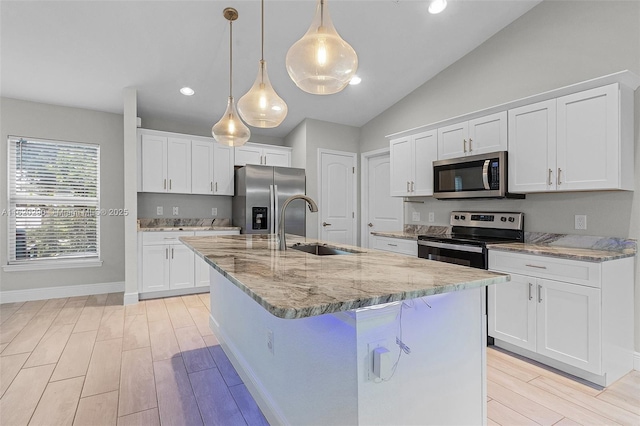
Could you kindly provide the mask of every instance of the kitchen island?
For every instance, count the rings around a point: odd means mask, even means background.
[[[508,275],[355,247],[342,246],[348,254],[319,256],[292,249],[278,251],[275,236],[240,235],[213,237],[187,237],[180,239],[211,266],[211,327],[231,361],[271,424],[309,424],[336,425],[375,424],[483,424],[486,420],[486,383],[485,358],[486,324],[482,301],[485,286],[510,280]],[[317,241],[290,235],[288,245],[313,243]]]

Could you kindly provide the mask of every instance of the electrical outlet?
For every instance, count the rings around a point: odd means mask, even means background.
[[[375,341],[367,343],[367,349],[369,368],[367,368],[367,379],[371,381],[380,381],[378,376],[374,375],[374,352],[377,348],[388,347],[388,341],[385,339]]]
[[[212,208],[211,211],[211,215],[213,216],[217,216],[218,212],[216,211],[219,209],[215,208]]]
[[[157,206],[156,210],[156,214],[159,215],[163,215],[163,207],[161,206]]]
[[[274,353],[274,334],[272,330],[268,329],[267,328],[266,339],[267,347],[269,351],[273,356]]]
[[[435,220],[435,213],[433,212],[429,212],[428,217],[428,222],[434,222]]]
[[[420,212],[413,212],[412,215],[412,221],[417,222],[421,221],[420,220]]]
[[[578,230],[586,230],[587,228],[587,216],[585,215],[575,215],[575,229]]]
[[[178,206],[174,206],[173,209],[173,215],[179,215],[179,208]]]

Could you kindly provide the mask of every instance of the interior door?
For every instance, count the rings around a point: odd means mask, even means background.
[[[319,150],[320,164],[320,201],[319,205],[320,215],[320,224],[319,233],[320,239],[338,244],[356,245],[354,188],[356,157],[353,153]]]
[[[365,218],[368,232],[363,237],[363,247],[373,248],[373,240],[369,239],[371,231],[401,231],[403,226],[403,203],[401,198],[390,196],[390,158],[389,153],[382,155],[369,158],[367,162],[367,173],[368,187],[363,189],[367,191],[367,217]]]

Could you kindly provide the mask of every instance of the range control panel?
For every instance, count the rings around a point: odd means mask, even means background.
[[[450,222],[451,226],[460,226],[480,228],[489,228],[506,229],[521,230],[523,226],[523,222],[524,214],[517,212],[463,212],[457,211],[451,213]]]

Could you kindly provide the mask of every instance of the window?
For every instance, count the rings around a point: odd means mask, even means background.
[[[40,268],[59,267],[65,264],[72,265],[82,262],[94,263],[99,260],[99,175],[100,150],[98,145],[14,137],[9,137],[9,191],[8,215],[9,265],[28,265]]]

